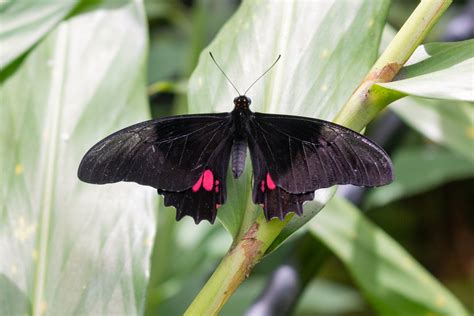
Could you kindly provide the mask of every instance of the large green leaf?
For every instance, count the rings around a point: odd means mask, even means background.
[[[68,0],[64,1],[50,0],[44,0],[40,1],[34,0],[23,0],[19,1],[6,1],[0,5],[0,45],[3,49],[0,49],[0,69],[2,69],[28,50],[58,24],[62,19],[68,15],[78,2],[78,0]]]
[[[391,107],[405,122],[431,140],[457,152],[472,162],[474,162],[474,128],[473,124],[474,120],[474,107],[473,103],[463,102],[457,102],[445,100],[432,100],[413,97],[406,97],[395,102]]]
[[[359,210],[346,201],[335,197],[318,216],[317,220],[310,223],[312,233],[329,247],[345,265],[352,275],[355,281],[363,291],[373,307],[380,315],[467,315],[467,312],[457,299],[421,266],[399,245],[384,232],[365,218]]]
[[[442,99],[469,101],[474,102],[473,78],[474,74],[474,40],[467,40],[467,41],[448,43],[432,43],[420,46],[416,50],[400,72],[395,81],[378,84],[380,86],[414,96]]]
[[[1,106],[0,143],[1,196],[0,211],[0,315],[142,314],[148,276],[149,256],[154,233],[155,219],[155,191],[132,184],[98,186],[82,183],[76,177],[79,161],[87,149],[97,141],[111,132],[148,116],[144,72],[147,38],[143,8],[139,1],[110,2],[89,7],[57,26],[27,57],[19,68],[3,84],[0,91]]]
[[[209,57],[208,51],[212,51],[217,60],[241,93],[281,54],[281,60],[272,71],[249,91],[248,96],[252,98],[252,111],[294,114],[331,120],[354,90],[375,60],[388,6],[388,1],[289,1],[271,0],[267,1],[244,1],[236,13],[221,30],[216,38],[200,56],[199,63],[190,80],[189,87],[189,112],[230,112],[233,107],[232,101],[236,94]],[[260,211],[261,209],[253,206],[250,196],[250,186],[237,186],[234,191],[239,191],[242,198],[228,201],[218,212],[219,218],[234,237],[238,234],[246,209]],[[310,209],[306,208],[304,217],[294,216],[279,243],[312,217],[326,202],[332,194],[327,190],[319,190],[318,197]],[[248,165],[243,179],[251,180],[250,169]]]
[[[400,198],[411,196],[430,189],[449,181],[474,177],[474,163],[454,153],[435,146],[425,148],[419,148],[401,149],[397,151],[393,159],[395,174],[396,176],[394,182],[389,185],[371,190],[366,202],[370,207],[383,205]]]

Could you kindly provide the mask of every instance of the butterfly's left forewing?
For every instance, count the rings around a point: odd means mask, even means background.
[[[321,120],[294,116],[255,113],[249,123],[249,145],[254,171],[254,181],[253,196],[255,203],[263,204],[267,219],[274,217],[283,218],[288,212],[302,213],[302,202],[313,199],[315,190],[332,186],[338,184],[352,184],[362,186],[377,186],[386,184],[392,181],[392,166],[388,155],[377,145],[363,136],[345,127]]]
[[[218,206],[224,203],[226,198],[225,178],[232,144],[230,125],[231,119],[228,113],[216,114],[188,115],[171,117],[144,122],[128,127],[109,136],[92,147],[86,154],[82,160],[78,171],[79,178],[86,182],[100,184],[122,181],[131,181],[156,188],[165,198],[165,205],[177,207],[177,220],[186,215],[192,216],[196,222],[206,219],[213,223]]]

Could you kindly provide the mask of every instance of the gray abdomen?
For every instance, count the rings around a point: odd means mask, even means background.
[[[234,178],[238,178],[242,173],[244,169],[247,151],[247,142],[244,140],[234,140],[233,146],[232,149],[232,170],[234,177]]]

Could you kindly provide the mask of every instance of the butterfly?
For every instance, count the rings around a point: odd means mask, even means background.
[[[210,54],[213,60],[238,93],[234,101],[233,112],[172,116],[141,122],[114,133],[95,144],[83,157],[78,170],[78,178],[86,183],[100,184],[129,181],[156,188],[159,194],[164,196],[164,205],[176,207],[176,221],[187,215],[192,217],[196,224],[203,220],[214,223],[219,207],[226,202],[227,194],[226,186],[228,169],[231,165],[233,177],[238,179],[245,167],[246,155],[249,150],[253,172],[252,198],[254,203],[262,206],[266,219],[278,218],[282,221],[290,211],[302,216],[304,202],[313,200],[315,190],[341,184],[373,187],[388,184],[393,180],[392,162],[383,149],[367,138],[350,129],[327,121],[305,117],[254,112],[250,110],[251,100],[246,94],[250,88],[274,66],[281,56],[241,95]]]

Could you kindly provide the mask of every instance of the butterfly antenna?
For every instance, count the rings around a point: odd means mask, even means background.
[[[254,81],[244,93],[244,96],[253,86],[253,85],[257,82],[266,74],[272,69],[279,60],[281,58],[281,54],[280,54],[272,65],[261,75]]]
[[[209,52],[210,56],[215,64],[232,86],[235,89],[239,96],[241,95],[237,88],[235,86],[225,73],[220,66],[219,66],[211,52]]]

